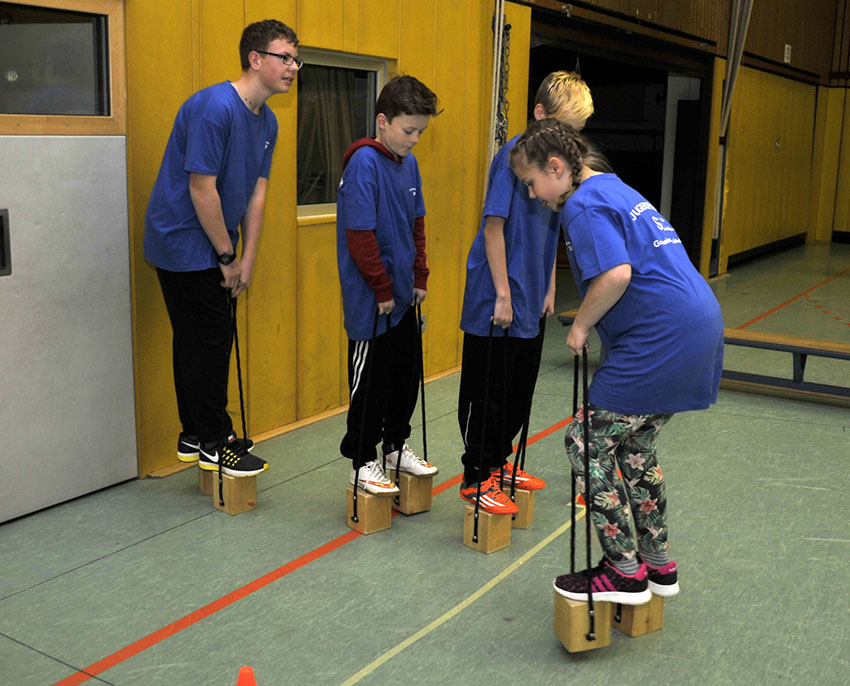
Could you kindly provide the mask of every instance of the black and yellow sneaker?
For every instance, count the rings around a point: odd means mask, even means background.
[[[198,436],[181,432],[178,439],[177,454],[178,459],[182,462],[189,463],[198,461],[200,449],[200,441]],[[249,438],[239,439],[234,431],[232,431],[228,437],[228,441],[235,439],[239,441],[249,453],[254,449],[254,442]]]
[[[199,461],[200,441],[198,435],[192,435],[181,432],[178,439],[177,454],[178,460],[189,463]]]
[[[232,477],[243,477],[254,476],[268,469],[269,464],[260,458],[250,454],[242,441],[233,436],[223,445],[216,442],[201,445],[199,452],[199,467],[204,470],[217,471],[221,460],[221,471]]]

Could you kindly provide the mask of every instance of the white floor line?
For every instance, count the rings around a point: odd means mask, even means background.
[[[545,538],[506,568],[494,578],[440,617],[383,654],[341,684],[341,686],[353,686],[398,654],[454,617],[515,571],[526,562],[570,528],[572,521],[568,521]],[[576,521],[585,516],[585,508],[579,507],[576,514]]]

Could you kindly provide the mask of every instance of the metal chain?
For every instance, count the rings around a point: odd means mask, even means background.
[[[503,30],[503,34],[500,77],[498,99],[498,105],[496,117],[495,140],[498,149],[507,142],[508,118],[509,103],[507,99],[509,68],[510,40],[510,35],[511,25],[505,24]]]

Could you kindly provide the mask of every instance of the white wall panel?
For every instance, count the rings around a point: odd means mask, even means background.
[[[133,385],[127,205],[126,142],[124,137],[93,136],[0,136],[0,208],[8,209],[13,274],[0,278],[0,522],[136,476],[137,469]]]

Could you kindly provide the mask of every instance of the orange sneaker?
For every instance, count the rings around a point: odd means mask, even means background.
[[[533,476],[520,468],[516,468],[516,488],[529,491],[545,489],[546,483],[541,479]],[[504,474],[503,481],[503,488],[509,490],[513,474],[514,466],[512,462],[507,462],[503,467]],[[498,471],[493,474],[498,484],[499,478],[499,474]]]
[[[519,512],[518,506],[508,498],[498,485],[497,479],[492,476],[481,484],[480,499],[480,510],[495,514],[514,514]],[[478,490],[477,484],[466,485],[462,481],[460,489],[460,499],[475,504]]]

